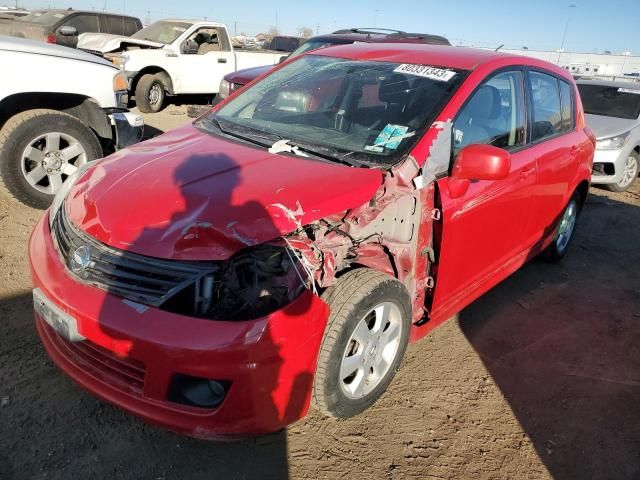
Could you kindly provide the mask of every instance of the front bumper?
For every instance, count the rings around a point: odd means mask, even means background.
[[[108,115],[113,132],[113,139],[116,150],[124,148],[137,143],[142,140],[144,132],[144,121],[141,115],[135,114],[131,112],[116,112]]]
[[[624,170],[625,163],[632,150],[632,146],[626,144],[624,148],[617,150],[596,150],[593,163],[594,167],[591,183],[596,184],[615,184],[621,181]]]
[[[329,312],[326,303],[308,291],[291,304],[267,317],[252,321],[226,322],[197,319],[150,308],[143,310],[134,308],[120,298],[98,289],[78,282],[68,274],[54,246],[47,221],[48,212],[36,226],[29,243],[30,264],[33,282],[53,303],[77,320],[79,332],[87,341],[75,343],[67,342],[36,314],[36,327],[45,347],[51,358],[68,376],[98,397],[150,422],[180,433],[201,438],[223,438],[262,434],[278,430],[303,417],[308,410],[318,352]],[[211,409],[192,407],[169,401],[168,396],[172,378],[177,374],[228,381],[230,385],[225,399],[218,407]]]

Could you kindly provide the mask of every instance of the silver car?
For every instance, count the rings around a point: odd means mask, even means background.
[[[586,115],[586,122],[596,135],[597,141],[592,177],[592,184],[603,184],[612,191],[621,192],[630,188],[638,176],[640,168],[640,84],[636,83],[593,80],[582,80],[577,82]]]

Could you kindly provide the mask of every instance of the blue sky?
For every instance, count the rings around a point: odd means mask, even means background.
[[[506,47],[554,50],[560,48],[566,23],[570,19],[564,50],[584,52],[601,52],[608,49],[614,52],[630,51],[635,55],[640,55],[639,25],[640,13],[640,0],[528,0],[385,0],[324,0],[320,1],[262,0],[223,1],[197,0],[182,3],[170,0],[18,0],[21,5],[31,8],[54,6],[60,8],[93,9],[120,12],[125,11],[146,20],[149,11],[152,22],[165,17],[202,18],[228,23],[232,31],[237,21],[237,32],[255,34],[276,24],[276,14],[279,29],[284,33],[295,34],[297,27],[306,26],[324,33],[340,28],[355,26],[373,26],[428,33],[444,34],[453,43],[480,46],[498,46],[504,43]],[[15,0],[3,0],[10,4]]]

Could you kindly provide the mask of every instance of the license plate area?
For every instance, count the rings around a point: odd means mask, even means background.
[[[78,333],[77,322],[75,318],[67,314],[54,304],[38,289],[33,289],[33,295],[34,309],[41,317],[49,325],[58,333],[66,339],[72,342],[78,342],[86,339]]]

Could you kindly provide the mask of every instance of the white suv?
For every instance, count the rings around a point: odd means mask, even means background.
[[[127,80],[117,68],[105,60],[78,50],[27,40],[0,36],[0,63],[3,67],[3,79],[0,83],[0,182],[12,196],[26,204],[38,208],[46,208],[62,185],[81,165],[141,140],[143,132],[143,118],[127,111]]]
[[[638,176],[640,169],[640,84],[636,83],[593,80],[584,80],[577,82],[586,116],[587,125],[594,131],[597,141],[592,178],[592,184],[603,184],[612,191],[621,192],[630,188]]]

